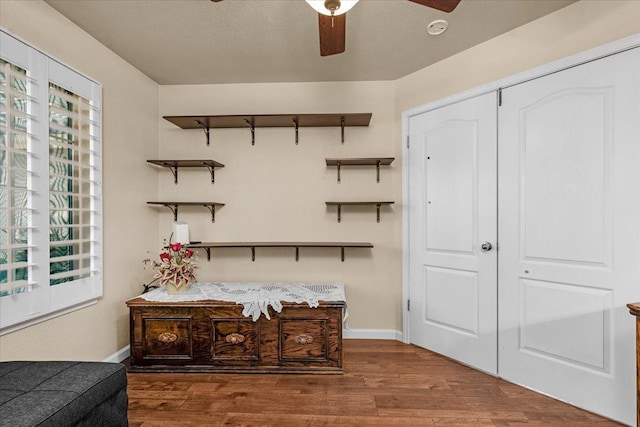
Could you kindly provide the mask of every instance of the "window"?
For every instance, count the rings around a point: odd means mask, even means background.
[[[101,108],[101,86],[7,34],[0,31],[0,331],[4,333],[93,302],[102,295]]]

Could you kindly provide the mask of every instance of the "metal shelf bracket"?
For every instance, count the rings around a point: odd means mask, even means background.
[[[199,120],[196,120],[197,125],[204,131],[206,138],[206,145],[209,146],[210,146],[210,129],[208,125],[206,125]]]
[[[292,119],[295,130],[295,144],[298,145],[299,141],[299,128],[298,121],[294,118]]]
[[[249,126],[251,132],[252,140],[251,142],[252,146],[255,145],[255,127],[253,123],[247,119],[244,119],[245,123]]]
[[[209,247],[204,247],[202,248],[195,248],[198,249],[204,249],[207,255],[207,261],[211,261],[211,248]]]
[[[177,221],[178,215],[178,205],[174,205],[166,204],[164,205],[171,210],[173,212],[174,216],[174,222]]]
[[[207,167],[210,173],[211,177],[211,183],[215,183],[215,166],[213,166],[203,162],[203,165]]]
[[[178,185],[178,166],[173,166],[166,164],[165,165],[172,173],[174,177],[174,184]]]
[[[210,210],[212,217],[212,223],[215,223],[215,205],[208,205],[204,204],[206,205],[202,205],[206,207]]]

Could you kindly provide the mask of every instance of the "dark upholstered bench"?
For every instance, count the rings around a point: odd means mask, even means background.
[[[85,426],[90,427],[107,426],[112,427],[128,425],[127,411],[128,401],[126,390],[127,379],[125,366],[118,363],[90,362],[41,361],[37,362],[16,361],[14,362],[0,362],[0,426],[14,427],[31,426]]]

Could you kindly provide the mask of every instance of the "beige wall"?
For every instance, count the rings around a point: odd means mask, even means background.
[[[145,206],[145,198],[158,196],[157,171],[145,167],[145,159],[158,156],[158,85],[95,40],[42,1],[13,1],[1,0],[0,5],[0,27],[101,83],[103,87],[103,146],[104,218],[104,297],[95,305],[0,337],[0,360],[19,359],[68,359],[103,360],[128,344],[128,318],[124,301],[139,293],[141,281],[147,278],[141,262],[148,250],[154,249],[158,231],[158,215]]]
[[[104,96],[105,274],[105,297],[97,305],[0,337],[0,359],[33,358],[68,358],[103,359],[128,344],[128,323],[124,301],[138,292],[140,283],[152,274],[141,270],[140,260],[150,252],[155,255],[163,237],[170,235],[172,219],[168,210],[145,207],[144,201],[167,197],[182,200],[209,199],[226,203],[212,225],[206,208],[184,208],[179,218],[189,222],[193,239],[222,241],[265,240],[372,241],[374,250],[347,250],[345,263],[340,262],[338,249],[301,250],[300,261],[295,263],[293,250],[258,249],[255,263],[246,249],[214,251],[211,263],[201,254],[199,280],[254,280],[339,281],[347,284],[351,328],[401,330],[401,294],[401,112],[640,31],[640,1],[583,1],[393,82],[318,83],[230,85],[158,86],[41,1],[0,1],[0,26],[101,82]],[[313,112],[373,112],[370,128],[347,128],[345,145],[339,143],[339,129],[300,129],[300,146],[293,143],[293,129],[258,129],[254,148],[247,129],[214,130],[211,147],[206,147],[202,132],[181,130],[158,117],[162,115],[273,113],[309,113]],[[216,183],[211,185],[206,171],[181,171],[179,184],[174,186],[170,172],[145,165],[146,158],[212,158],[227,165],[216,173]],[[382,183],[375,184],[375,168],[344,168],[342,184],[335,183],[335,168],[326,168],[324,157],[395,156],[393,166],[382,170]],[[342,223],[337,224],[335,208],[325,208],[325,200],[360,200],[372,198],[397,201],[391,209],[383,209],[381,223],[375,223],[375,208],[344,209]]]
[[[506,77],[640,32],[640,1],[634,0],[621,1],[609,0],[583,0],[555,12],[430,66],[397,80],[395,116],[398,120],[402,111],[447,97],[498,79]]]
[[[251,146],[250,130],[246,129],[212,130],[212,146],[207,147],[201,130],[183,130],[163,120],[160,125],[160,155],[164,158],[194,158],[213,159],[227,165],[216,173],[216,184],[210,184],[207,171],[181,171],[179,185],[174,185],[169,171],[161,172],[160,197],[167,200],[211,200],[227,204],[216,213],[216,223],[212,224],[207,209],[201,208],[182,209],[180,219],[189,222],[192,239],[207,241],[361,241],[374,243],[373,250],[347,249],[345,262],[340,262],[340,249],[301,249],[299,263],[294,260],[294,249],[257,249],[256,261],[252,263],[249,249],[214,250],[212,262],[207,262],[204,252],[200,254],[199,281],[278,281],[345,282],[349,308],[349,327],[354,328],[401,330],[401,204],[401,169],[399,161],[381,169],[381,183],[376,183],[375,167],[342,168],[342,183],[336,183],[336,167],[326,167],[325,157],[401,157],[400,147],[392,141],[394,82],[352,82],[348,83],[302,83],[172,86],[162,86],[160,90],[160,115],[314,113],[369,112],[373,114],[370,127],[346,129],[345,145],[340,144],[340,128],[300,128],[300,145],[295,145],[293,128],[256,129],[256,146]],[[375,206],[360,208],[343,208],[342,223],[337,223],[336,207],[326,208],[325,200],[394,200],[397,204],[390,208],[383,208],[380,223],[376,222]],[[160,215],[160,236],[168,238],[171,231],[172,216],[169,210],[164,208]]]

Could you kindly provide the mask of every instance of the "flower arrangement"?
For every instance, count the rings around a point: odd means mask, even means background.
[[[151,265],[156,272],[152,280],[149,284],[145,285],[145,292],[152,288],[151,284],[159,280],[159,285],[163,286],[170,282],[178,289],[183,286],[187,287],[189,282],[197,280],[193,272],[197,267],[197,259],[193,256],[194,252],[191,249],[183,247],[180,243],[172,243],[158,255],[161,261],[146,259],[142,262],[146,265]]]

